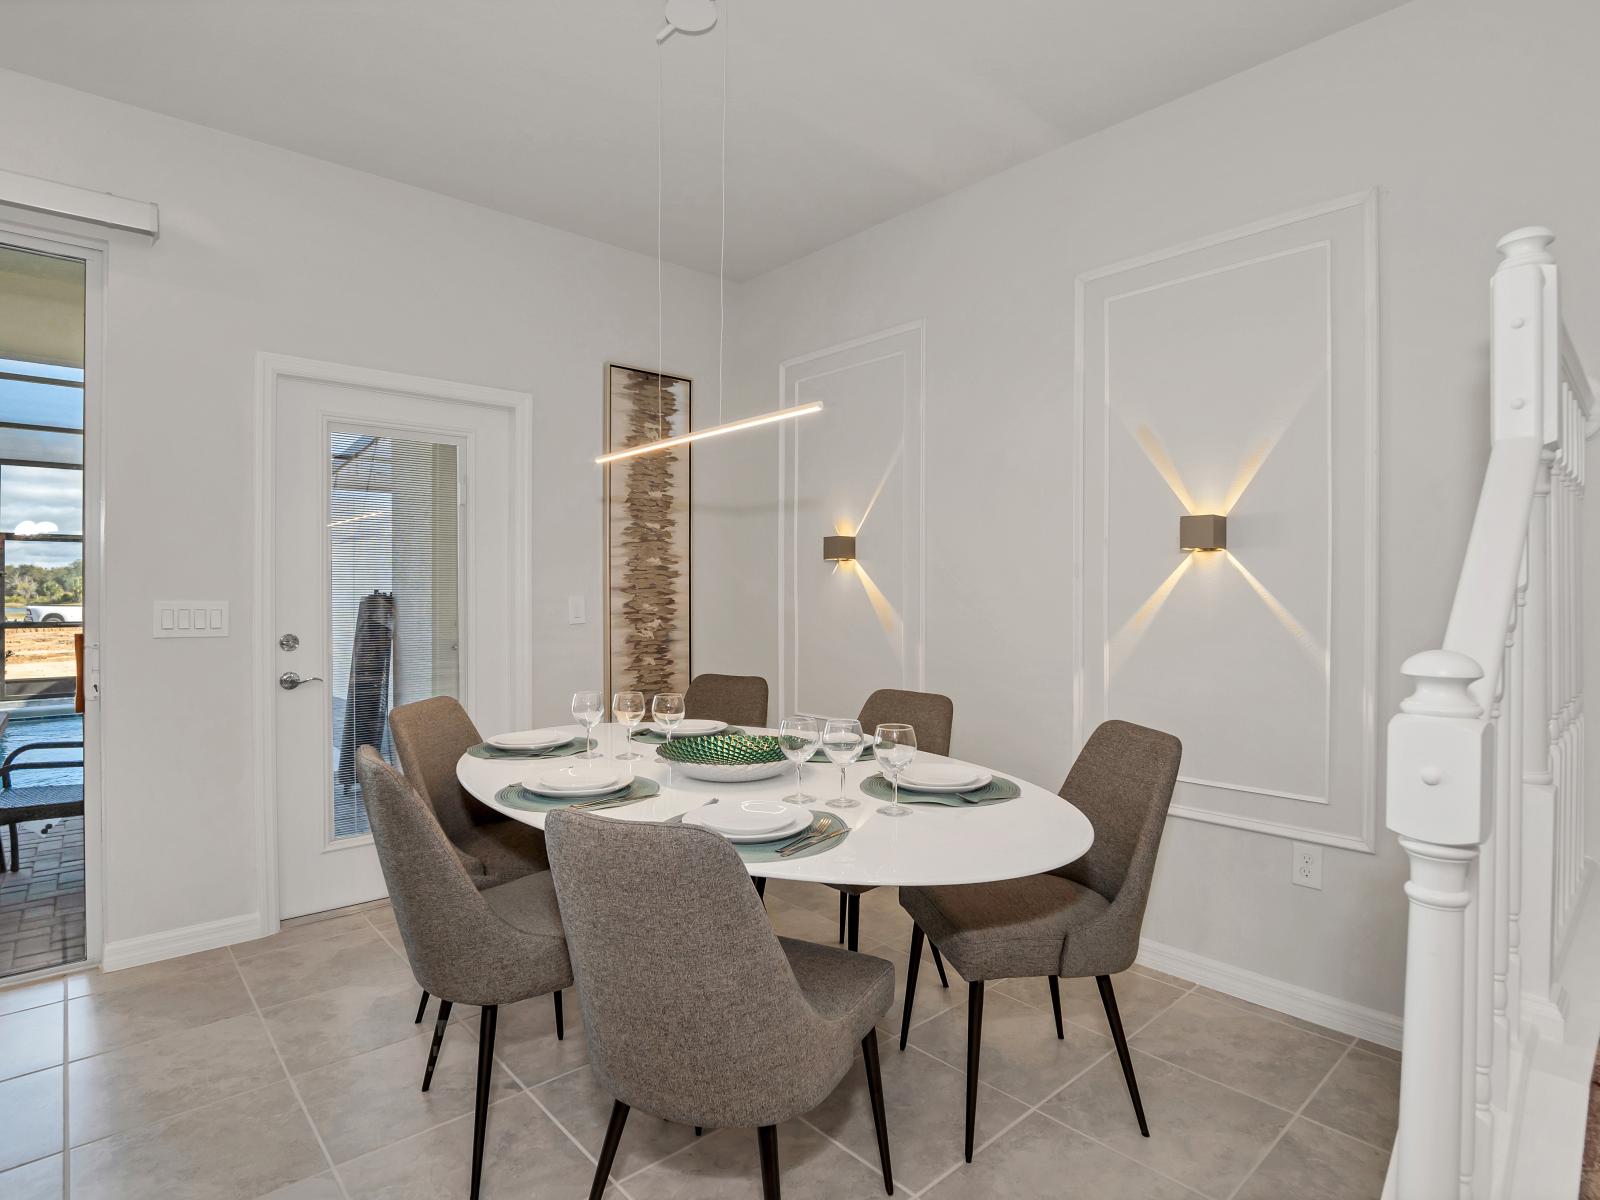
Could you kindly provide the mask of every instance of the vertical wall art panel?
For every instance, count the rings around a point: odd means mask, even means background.
[[[822,415],[785,425],[780,440],[779,705],[783,712],[854,716],[873,687],[923,687],[923,330],[920,323],[873,334],[785,362],[780,369],[780,390],[785,407],[820,399],[826,406]],[[857,559],[837,564],[822,559],[822,538],[832,534],[855,534]]]
[[[645,692],[647,704],[657,691],[685,691],[690,680],[690,503],[691,447],[682,446],[605,466],[606,556],[606,691],[635,690]],[[691,425],[691,380],[611,364],[607,369],[605,445],[607,452],[690,431]]]
[[[1078,573],[1076,710],[1080,741],[1100,719],[1120,717],[1170,730],[1183,739],[1186,751],[1174,815],[1360,849],[1373,847],[1375,783],[1373,705],[1376,583],[1376,362],[1373,198],[1366,194],[1091,273],[1078,280]],[[1180,551],[1179,518],[1202,513],[1227,516],[1226,549]]]

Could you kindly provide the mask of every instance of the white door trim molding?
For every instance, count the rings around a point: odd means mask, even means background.
[[[919,523],[915,544],[917,568],[910,580],[914,593],[907,605],[909,624],[914,624],[915,632],[903,649],[905,686],[919,690],[926,689],[926,599],[927,595],[926,512],[926,427],[927,389],[925,320],[917,319],[789,358],[779,363],[779,408],[792,407],[800,401],[791,395],[790,377],[795,369],[816,361],[909,334],[916,334],[917,389],[902,399],[915,409],[916,429],[915,442],[906,444],[907,453],[916,455],[917,485],[915,508]],[[798,701],[798,663],[790,667],[791,648],[798,643],[798,604],[793,595],[800,541],[795,508],[788,494],[797,481],[797,434],[788,423],[780,429],[778,449],[778,488],[777,641],[778,659],[777,698],[782,712],[800,712]],[[897,350],[846,364],[836,370],[853,369],[905,354]],[[820,371],[809,377],[821,378],[837,371]]]
[[[85,837],[85,963],[102,962],[105,948],[105,830],[107,818],[103,801],[102,714],[99,684],[106,653],[102,615],[108,600],[105,567],[105,482],[109,437],[107,429],[105,306],[111,248],[105,240],[16,223],[0,217],[0,241],[21,248],[80,259],[86,263],[85,288],[83,520],[85,576],[84,616],[85,690],[83,777]]]
[[[532,710],[532,563],[530,539],[532,514],[533,396],[528,393],[260,351],[257,356],[254,426],[256,440],[255,535],[252,635],[254,641],[251,675],[254,707],[255,817],[257,844],[257,927],[252,936],[267,936],[279,929],[275,753],[275,644],[270,622],[273,607],[271,570],[274,545],[276,398],[280,379],[292,378],[503,409],[511,415],[514,462],[526,468],[512,471],[513,514],[510,526],[515,560],[511,568],[515,587],[511,654],[514,677],[526,682],[526,691],[516,699],[516,720],[528,720]]]
[[[1379,549],[1378,520],[1380,478],[1378,456],[1380,382],[1376,189],[1369,189],[1084,272],[1074,280],[1074,328],[1073,425],[1075,436],[1073,539],[1072,695],[1074,745],[1081,748],[1088,735],[1087,717],[1091,688],[1085,617],[1085,580],[1090,542],[1086,523],[1088,402],[1086,308],[1089,286],[1111,277],[1344,211],[1358,210],[1362,225],[1362,331],[1365,341],[1361,381],[1365,443],[1361,450],[1362,481],[1359,498],[1352,493],[1351,503],[1361,503],[1363,589],[1360,670],[1362,768],[1359,831],[1333,832],[1308,826],[1216,811],[1175,801],[1171,816],[1370,853],[1376,849],[1377,765],[1378,728],[1376,719]],[[1271,796],[1286,800],[1327,805],[1332,783],[1323,797],[1183,776],[1182,781],[1195,786]],[[1209,274],[1257,260],[1244,260],[1202,273]],[[1331,737],[1333,710],[1330,702],[1326,720]],[[1331,592],[1327,618],[1331,628],[1334,618]],[[1159,287],[1187,280],[1186,276],[1163,282]],[[1298,251],[1302,247],[1265,256],[1271,258]],[[1103,657],[1104,645],[1094,648],[1095,657]],[[1329,439],[1330,487],[1333,449]]]

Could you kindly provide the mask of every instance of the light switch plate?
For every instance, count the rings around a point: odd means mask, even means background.
[[[229,636],[229,602],[220,600],[200,601],[154,601],[153,636],[157,638],[202,638]]]

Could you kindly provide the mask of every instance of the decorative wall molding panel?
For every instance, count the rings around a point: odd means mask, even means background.
[[[1074,712],[1078,745],[1103,718],[1120,717],[1173,731],[1185,742],[1185,759],[1174,815],[1351,849],[1373,851],[1375,818],[1376,500],[1377,370],[1375,195],[1365,193],[1085,274],[1076,281],[1077,461]],[[1179,518],[1203,513],[1226,516],[1226,549],[1180,551]]]
[[[854,716],[865,699],[864,685],[923,688],[925,605],[924,456],[924,325],[914,322],[791,359],[780,365],[780,403],[786,407],[821,399],[827,411],[805,422],[787,422],[780,434],[778,711]],[[835,534],[857,534],[857,560],[840,564],[822,560],[822,538]]]

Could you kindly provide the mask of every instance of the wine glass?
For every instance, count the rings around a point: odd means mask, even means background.
[[[785,756],[796,765],[797,780],[795,793],[782,797],[784,801],[802,805],[813,803],[817,797],[805,793],[803,789],[803,763],[816,751],[821,735],[821,728],[817,719],[806,717],[784,717],[780,723],[778,737],[780,748]]]
[[[638,691],[625,691],[615,693],[612,700],[612,710],[614,718],[623,725],[625,733],[625,741],[629,748],[623,753],[616,756],[620,760],[638,760],[643,756],[631,749],[631,740],[634,728],[642,721],[645,713],[644,694]]]
[[[913,727],[905,724],[883,724],[876,727],[875,754],[882,773],[889,778],[893,787],[893,802],[878,807],[877,812],[888,817],[901,817],[910,814],[910,810],[898,803],[898,789],[900,773],[915,760],[916,739]]]
[[[573,717],[583,726],[587,745],[586,751],[579,757],[587,759],[600,757],[591,736],[592,729],[602,719],[604,708],[601,693],[597,691],[578,691],[573,694],[571,709]]]
[[[655,695],[652,704],[652,713],[654,721],[665,729],[668,743],[671,739],[673,730],[684,717],[684,696],[679,693],[662,692]]]
[[[825,723],[822,735],[822,748],[827,758],[839,768],[840,776],[839,794],[837,798],[826,802],[829,807],[845,809],[859,806],[859,800],[845,795],[846,770],[848,765],[856,761],[865,746],[865,738],[859,721],[854,719],[830,719]]]

